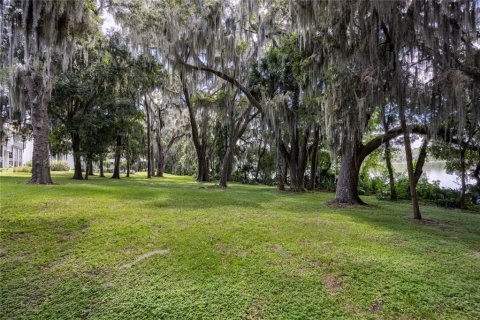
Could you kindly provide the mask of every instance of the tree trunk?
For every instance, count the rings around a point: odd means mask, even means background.
[[[179,74],[181,78],[183,91],[185,100],[188,110],[190,123],[192,140],[196,151],[197,157],[198,169],[197,182],[204,182],[209,181],[208,171],[208,167],[206,139],[206,134],[205,130],[202,130],[202,139],[200,139],[200,135],[198,131],[198,127],[197,123],[191,102],[189,93],[184,77],[183,73]]]
[[[78,135],[79,134],[72,134],[72,146],[74,162],[74,174],[73,179],[79,180],[83,180],[82,169],[81,161],[80,148],[80,139]]]
[[[197,181],[200,182],[207,182],[209,181],[208,170],[209,172],[208,165],[208,161],[206,157],[206,152],[199,152],[201,153],[197,153],[198,170]]]
[[[415,185],[417,185],[420,179],[423,172],[423,167],[426,160],[427,153],[427,149],[429,140],[428,136],[426,137],[425,137],[422,143],[419,154],[416,164],[414,174],[415,181]]]
[[[104,174],[104,170],[103,166],[104,160],[102,155],[100,158],[100,162],[99,164],[100,168],[100,172],[99,177],[105,177]]]
[[[358,194],[358,181],[360,166],[357,160],[357,152],[359,148],[359,143],[357,139],[353,141],[347,139],[344,144],[343,149],[339,175],[338,178],[336,188],[336,194],[334,202],[338,203],[354,205],[361,205],[365,204],[360,198]]]
[[[463,147],[463,143],[461,143],[460,146],[460,159],[461,179],[461,194],[459,202],[459,208],[462,209],[467,209],[466,200],[466,170],[465,155],[466,151],[464,145]]]
[[[304,192],[304,178],[308,157],[308,151],[307,147],[310,131],[310,127],[305,128],[302,137],[300,134],[298,126],[298,119],[299,91],[297,87],[294,91],[293,102],[293,110],[288,112],[288,119],[290,142],[290,150],[288,151],[286,147],[282,144],[281,147],[284,151],[283,152],[288,155],[288,163],[290,174],[290,190],[294,192]]]
[[[157,171],[156,176],[158,177],[162,177],[164,176],[165,164],[165,156],[162,149],[161,151],[160,149],[159,153],[159,157],[157,165]]]
[[[385,144],[385,150],[384,156],[386,163],[386,165],[388,172],[390,191],[390,200],[396,201],[398,198],[395,187],[395,183],[394,172],[391,160],[392,157],[391,150],[390,140],[386,140],[384,146]],[[383,106],[381,114],[382,114],[382,121],[385,134],[388,132],[390,125],[393,120],[385,113],[387,106]]]
[[[120,170],[121,150],[121,146],[122,142],[121,140],[121,136],[117,136],[116,141],[116,146],[114,164],[114,169],[112,177],[114,179],[120,179]]]
[[[301,175],[301,169],[299,168],[300,164],[295,161],[290,161],[290,167],[289,165],[290,171],[290,191],[297,192],[303,192],[304,190],[304,178],[302,173]]]
[[[317,175],[318,159],[318,150],[320,138],[320,129],[318,125],[316,125],[315,128],[314,137],[314,141],[312,147],[312,157],[311,162],[310,179],[308,189],[310,190],[314,190],[316,186],[315,187]]]
[[[285,185],[286,181],[284,173],[284,162],[283,155],[281,151],[280,146],[281,133],[279,129],[277,129],[276,132],[275,136],[276,144],[276,173],[277,189],[280,191],[285,191]]]
[[[88,161],[88,175],[93,176],[94,176],[93,167],[93,160],[90,158]]]
[[[425,138],[422,143],[418,157],[414,170],[414,176],[415,186],[417,186],[423,172],[423,167],[426,160],[428,143],[429,139],[430,138],[426,137]],[[406,192],[410,193],[410,186],[409,185]]]
[[[353,141],[346,141],[342,147],[342,157],[339,176],[337,182],[336,198],[334,202],[350,204],[364,204],[358,195],[358,177],[361,166],[365,158],[384,143],[404,133],[403,127],[397,127],[389,130],[384,134],[371,139],[366,145],[361,144],[358,137]],[[426,134],[426,128],[422,126],[411,126],[411,131],[418,134]]]
[[[394,172],[391,160],[391,152],[390,141],[386,141],[385,144],[385,157],[386,165],[388,172],[390,191],[390,200],[395,201],[398,199],[395,187],[395,183]]]
[[[130,177],[130,162],[129,158],[127,158],[126,169],[126,177]]]
[[[151,130],[150,113],[149,106],[147,102],[147,98],[145,96],[145,105],[147,120],[147,178],[151,178],[152,174],[152,165],[151,161],[152,157],[151,138]]]
[[[300,169],[299,167],[300,165],[298,160],[300,152],[298,142],[298,132],[296,124],[296,119],[293,117],[291,117],[290,124],[290,143],[289,162],[288,160],[290,175],[290,183],[289,187],[290,191],[297,192],[304,192],[303,177],[304,176],[300,177],[299,173]]]
[[[50,156],[49,151],[49,144],[48,137],[49,133],[48,112],[48,105],[50,93],[50,90],[46,90],[49,92],[45,92],[38,96],[39,101],[32,104],[32,115],[31,115],[33,131],[33,140],[32,173],[32,177],[29,183],[34,184],[53,184],[50,173],[50,167],[49,160]]]
[[[158,154],[157,171],[156,176],[159,177],[163,177],[164,173],[165,163],[165,156],[163,146],[161,141],[160,132],[160,127],[157,137],[157,144]],[[159,118],[161,122],[160,114],[160,110],[159,112]]]
[[[222,167],[220,177],[220,184],[219,182],[220,187],[226,188],[227,187],[227,183],[230,179],[233,163],[233,148],[232,143],[229,143],[229,146],[228,146],[222,162]]]
[[[405,112],[403,107],[401,105],[400,110],[400,120],[404,138],[405,150],[407,165],[407,169],[409,181],[411,200],[412,200],[413,214],[413,218],[417,220],[421,220],[422,219],[417,196],[415,179],[413,167],[413,163],[411,147],[410,138],[410,134],[408,131],[405,116]]]
[[[257,155],[258,156],[257,163],[255,171],[255,181],[259,183],[258,179],[260,168],[260,164],[263,157],[266,151],[266,143],[263,143],[263,148],[262,145],[263,139],[260,141],[258,150]]]

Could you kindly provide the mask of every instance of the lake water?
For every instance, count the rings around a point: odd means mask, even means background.
[[[450,174],[445,171],[445,162],[427,162],[424,166],[422,176],[422,178],[426,176],[429,182],[438,181],[440,182],[440,186],[445,188],[460,189],[460,180],[458,176],[454,174]],[[407,174],[407,168],[406,163],[393,163],[394,169],[397,173]]]

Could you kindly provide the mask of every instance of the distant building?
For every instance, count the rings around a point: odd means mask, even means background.
[[[28,140],[24,141],[21,135],[16,131],[14,127],[7,123],[5,123],[3,127],[0,143],[0,168],[12,168],[26,165],[27,162],[32,161],[33,149],[33,140]],[[51,156],[50,161],[66,161],[72,170],[74,167],[74,162],[72,154],[62,155],[64,154],[58,154],[54,156]]]
[[[74,161],[73,156],[70,152],[69,154],[59,154],[55,155],[55,156],[51,155],[50,160],[51,161],[66,161],[71,169],[74,169]],[[25,144],[25,148],[23,154],[24,163],[25,163],[32,160],[33,152],[33,140],[27,140]]]
[[[4,124],[2,138],[0,142],[0,168],[9,168],[21,166],[24,164],[24,160],[23,153],[25,145],[22,139],[21,135],[17,134],[16,130],[8,124]]]

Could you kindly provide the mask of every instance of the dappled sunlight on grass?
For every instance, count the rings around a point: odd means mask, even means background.
[[[480,316],[480,214],[423,206],[423,215],[433,223],[417,224],[410,219],[410,205],[405,202],[393,203],[366,198],[371,206],[339,209],[328,206],[333,194],[314,192],[302,194],[281,193],[270,187],[233,184],[226,190],[211,187],[213,183],[196,183],[192,177],[171,177],[147,179],[142,173],[120,180],[92,177],[87,181],[70,180],[71,173],[53,173],[56,186],[27,186],[28,174],[0,173],[1,207],[0,276],[1,318],[70,318],[229,319],[245,318],[253,312],[261,319],[380,318],[472,319]],[[121,267],[135,263],[129,268]]]

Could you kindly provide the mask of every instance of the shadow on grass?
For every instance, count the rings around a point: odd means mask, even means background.
[[[450,238],[458,242],[465,242],[468,246],[478,248],[472,243],[480,243],[480,215],[462,212],[461,211],[429,206],[422,206],[423,215],[430,223],[419,224],[410,219],[411,209],[408,202],[397,202],[379,201],[367,196],[366,201],[371,206],[344,208],[333,208],[327,205],[333,196],[329,193],[318,192],[299,194],[277,192],[274,187],[233,184],[227,189],[211,188],[212,183],[197,183],[190,177],[147,178],[139,175],[134,177],[117,180],[106,178],[92,177],[88,180],[72,180],[69,173],[54,174],[54,179],[59,185],[47,186],[26,185],[29,175],[0,175],[2,197],[8,197],[10,192],[14,194],[27,190],[30,203],[46,202],[61,198],[74,198],[81,201],[95,200],[114,204],[120,201],[138,202],[137,207],[151,209],[174,208],[178,210],[192,210],[218,208],[231,208],[236,207],[286,213],[293,215],[316,214],[320,216],[347,216],[353,222],[365,223],[401,235],[418,239],[423,237],[441,239]]]

